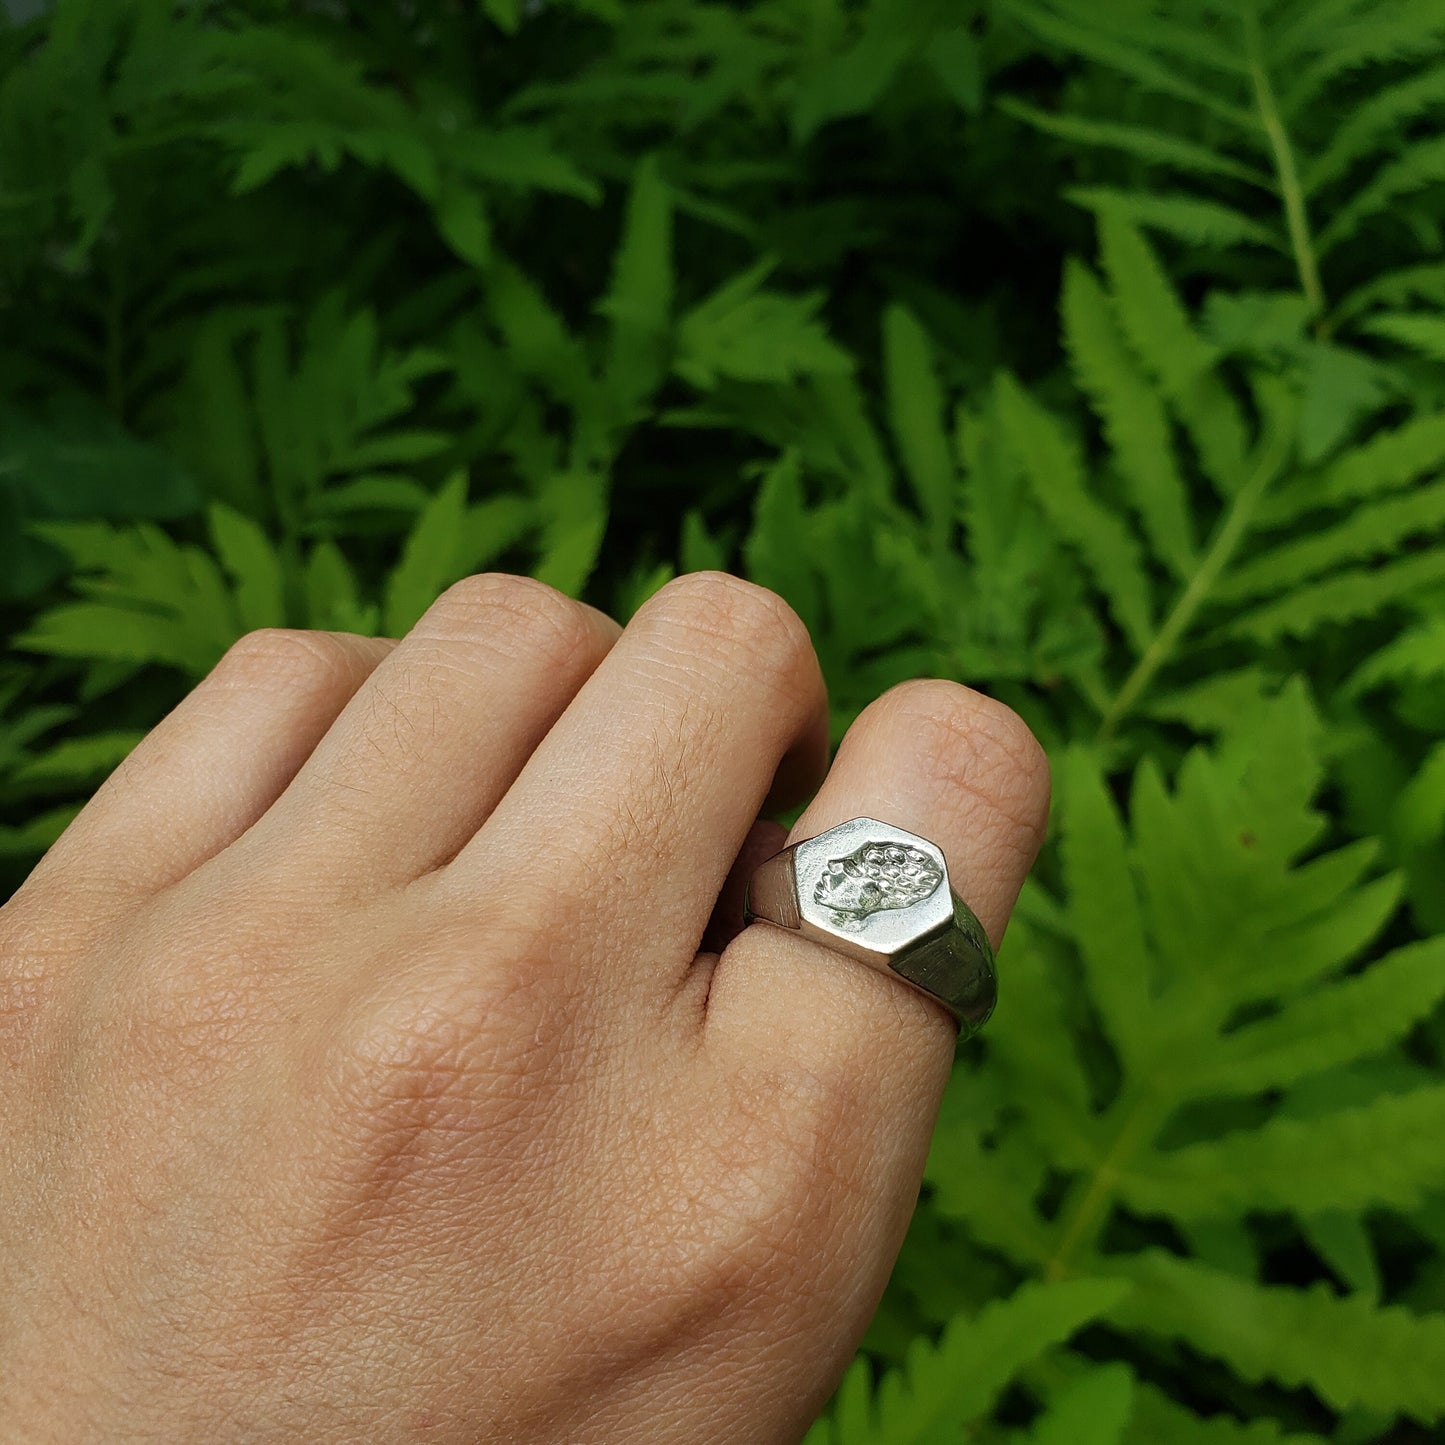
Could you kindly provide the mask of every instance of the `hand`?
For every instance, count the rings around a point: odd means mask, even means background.
[[[775,1442],[800,1437],[840,1376],[880,1296],[909,1218],[956,1033],[943,1009],[898,981],[764,923],[737,932],[719,954],[700,951],[716,904],[783,838],[758,816],[812,793],[827,763],[824,688],[806,629],[774,594],[720,574],[694,574],[664,588],[625,629],[528,579],[479,575],[450,589],[402,642],[276,631],[244,638],[109,780],[0,914],[0,1430],[5,1441],[386,1440],[549,1442]],[[1026,727],[1003,706],[949,682],[917,681],[893,689],[859,716],[793,836],[869,813],[933,839],[996,942],[1037,847],[1047,811],[1047,765]]]

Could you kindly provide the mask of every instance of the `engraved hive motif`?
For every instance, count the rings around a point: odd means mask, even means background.
[[[896,842],[867,842],[844,857],[830,860],[814,891],[814,900],[847,920],[859,922],[878,911],[907,908],[931,896],[942,883],[945,874],[935,859],[919,848]]]

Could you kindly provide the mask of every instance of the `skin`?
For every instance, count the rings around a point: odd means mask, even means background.
[[[665,586],[625,628],[532,580],[488,573],[450,588],[403,641],[272,631],[245,637],[115,773],[0,913],[0,1431],[6,1442],[193,1441],[777,1442],[800,1439],[841,1375],[880,1297],[916,1199],[930,1130],[956,1045],[942,1008],[899,982],[766,923],[741,929],[741,881],[784,837],[764,816],[812,796],[794,840],[865,813],[934,839],[996,944],[1046,825],[1048,766],[1024,723],[1001,705],[957,684],[922,679],[894,688],[861,713],[828,769],[824,686],[806,628],[776,595],[726,575],[700,573]]]

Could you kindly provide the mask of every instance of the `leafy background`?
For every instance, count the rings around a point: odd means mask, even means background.
[[[1445,1415],[1445,529],[1445,0],[58,0],[0,22],[0,317],[0,868],[12,888],[98,780],[243,630],[277,623],[400,633],[448,580],[487,566],[529,571],[624,616],[675,571],[726,566],[778,589],[812,625],[832,688],[836,731],[890,682],[927,672],[983,685],[1025,715],[1055,759],[1058,824],[1007,942],[999,1014],[958,1060],[911,1234],[861,1355],[809,1441],[1403,1445],[1433,1439]]]

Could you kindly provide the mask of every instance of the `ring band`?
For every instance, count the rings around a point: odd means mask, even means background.
[[[943,852],[932,841],[875,819],[859,817],[787,847],[758,866],[749,880],[745,901],[745,922],[759,920],[796,931],[842,954],[893,975],[941,1003],[957,1021],[963,1038],[980,1028],[992,1012],[997,997],[993,949],[978,918],[950,886]]]

